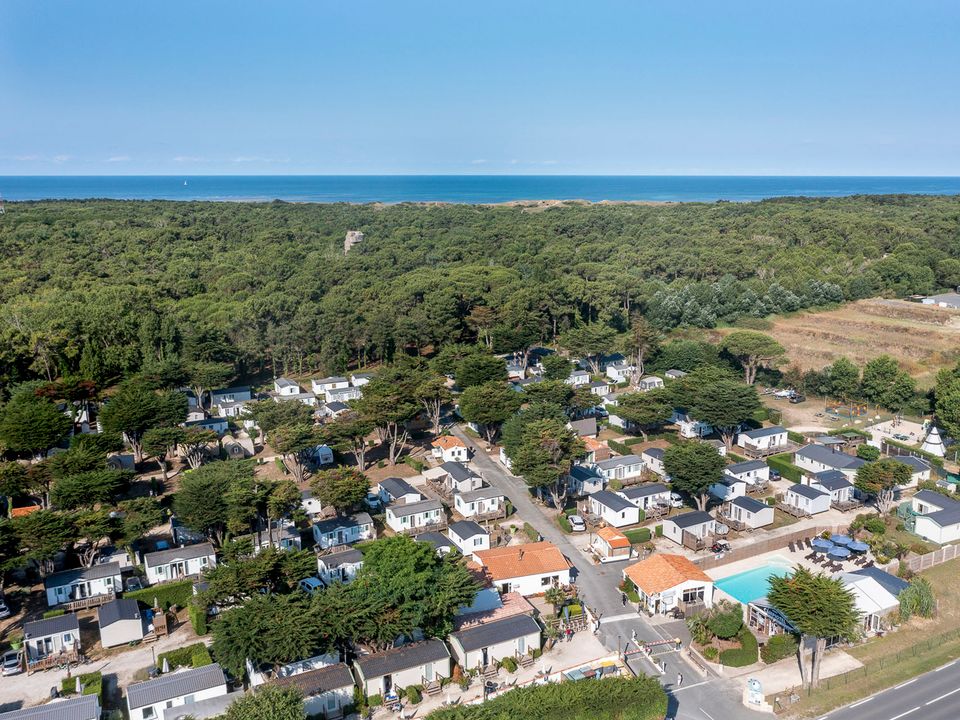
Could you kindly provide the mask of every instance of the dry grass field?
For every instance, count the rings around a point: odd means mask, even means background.
[[[921,387],[932,386],[937,370],[956,364],[960,357],[960,310],[949,310],[899,300],[871,299],[851,303],[834,310],[819,312],[802,312],[791,316],[773,318],[771,328],[765,332],[775,337],[786,349],[789,362],[805,369],[819,369],[830,364],[839,357],[845,356],[861,365],[879,355],[888,354],[898,359],[902,367],[916,378]],[[725,329],[718,332],[725,334],[733,329]]]

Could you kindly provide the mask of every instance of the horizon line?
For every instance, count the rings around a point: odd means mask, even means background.
[[[321,172],[273,173],[231,173],[221,172],[199,173],[145,172],[129,173],[38,173],[0,174],[0,178],[78,178],[161,177],[187,178],[210,177],[481,177],[512,178],[535,177],[539,178],[556,177],[659,178],[675,177],[682,178],[700,177],[705,178],[915,178],[960,178],[960,174],[883,174],[763,173],[469,173],[429,173]]]

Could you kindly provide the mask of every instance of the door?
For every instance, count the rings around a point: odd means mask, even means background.
[[[489,655],[488,648],[484,647],[481,652],[481,658],[482,662],[481,663],[482,667],[487,667],[489,664]]]
[[[340,545],[345,544],[344,538],[344,534],[342,530],[338,530],[337,533],[337,544]]]
[[[434,668],[432,662],[424,665],[423,670],[423,676],[426,683],[433,682],[434,678]]]
[[[390,694],[392,690],[392,675],[384,675],[383,678],[383,685],[384,695]]]
[[[517,649],[520,655],[524,655],[526,652],[526,638],[522,636],[518,639]]]

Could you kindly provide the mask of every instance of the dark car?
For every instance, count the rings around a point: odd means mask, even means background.
[[[790,404],[797,404],[802,403],[806,401],[806,397],[803,395],[796,394],[791,396],[789,400]]]

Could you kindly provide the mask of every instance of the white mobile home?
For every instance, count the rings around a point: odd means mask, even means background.
[[[960,502],[942,494],[927,490],[921,490],[915,494],[911,501],[912,509],[915,514],[915,533],[924,538],[940,544],[948,543],[960,539]]]
[[[169,673],[154,679],[130,685],[127,690],[128,717],[132,720],[158,720],[163,717],[164,710],[228,694],[227,681],[220,665],[215,663],[202,667]]]
[[[639,508],[619,494],[607,490],[603,490],[592,494],[588,498],[590,512],[608,525],[615,527],[622,527],[639,523]]]
[[[724,508],[724,516],[737,523],[742,523],[746,528],[754,529],[767,526],[774,522],[774,507],[750,497],[740,496],[730,501]]]
[[[216,565],[216,555],[213,547],[209,542],[169,549],[145,554],[142,558],[147,579],[150,584],[155,584],[198,575],[205,569]]]
[[[98,564],[88,568],[81,568],[54,573],[43,579],[48,607],[54,607],[60,604],[92,598],[101,597],[105,599],[113,597],[122,588],[121,565],[117,562]]]
[[[505,512],[506,497],[502,490],[492,487],[483,487],[476,490],[454,494],[454,509],[464,517],[469,518],[491,514],[500,514]]]
[[[706,512],[692,511],[674,516],[663,521],[663,536],[682,546],[684,531],[699,539],[704,539],[716,531],[716,520]]]
[[[787,430],[781,426],[774,426],[741,432],[737,436],[737,445],[746,450],[748,454],[761,455],[766,455],[784,451],[789,447],[788,434]]]
[[[32,664],[42,661],[51,656],[63,656],[65,662],[75,653],[81,652],[81,639],[79,629],[79,621],[77,615],[72,613],[62,615],[23,624],[23,641],[26,652],[28,668]]]
[[[416,685],[421,686],[430,685],[450,676],[451,670],[450,654],[443,641],[435,639],[392,648],[385,651],[358,657],[354,662],[354,668],[361,691],[368,696],[379,695],[384,696],[394,691]]]
[[[831,502],[831,494],[827,491],[814,486],[795,484],[785,491],[784,500],[785,504],[811,515],[829,511]]]
[[[451,634],[449,638],[454,657],[463,669],[485,668],[505,658],[512,658],[518,660],[532,651],[540,649],[541,627],[534,618],[526,614],[518,614],[506,618],[476,625],[465,628]]]
[[[629,455],[619,456],[598,462],[595,467],[599,473],[608,482],[615,479],[620,480],[626,480],[641,477],[644,466],[643,460],[638,456],[634,454]]]
[[[387,506],[385,521],[388,526],[396,532],[409,532],[424,528],[442,525],[446,520],[442,503],[438,500],[428,499],[410,503],[397,503]]]
[[[465,520],[451,523],[447,531],[448,537],[457,547],[464,556],[469,558],[474,552],[490,549],[490,533],[474,521]]]
[[[147,632],[147,624],[145,615],[141,612],[138,601],[131,599],[123,598],[110,601],[98,609],[98,623],[102,647],[113,647],[128,644],[142,640]]]
[[[308,717],[336,718],[343,717],[344,708],[353,704],[354,679],[350,670],[343,662],[322,667],[275,679],[272,684],[282,687],[293,687],[304,697],[304,711]]]
[[[651,483],[632,487],[617,492],[616,493],[640,509],[646,511],[658,505],[669,505],[671,492],[663,483]]]
[[[413,503],[424,499],[423,495],[405,480],[395,477],[391,477],[383,480],[378,484],[378,492],[381,502],[385,505],[392,503]]]
[[[810,444],[797,450],[794,457],[794,464],[813,475],[828,470],[836,470],[843,473],[851,481],[855,480],[857,470],[865,464],[864,460],[847,454],[838,450],[815,444]]]
[[[664,456],[664,449],[655,447],[643,450],[641,454],[641,458],[646,467],[652,472],[662,477],[666,476],[663,460]]]
[[[345,545],[375,538],[375,531],[373,521],[369,514],[361,512],[350,516],[340,516],[314,523],[312,530],[316,545],[321,549],[325,549],[338,545]]]
[[[317,555],[318,577],[328,586],[335,583],[347,583],[353,580],[363,564],[363,554],[354,547],[346,546],[338,546]]]

